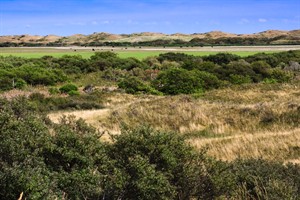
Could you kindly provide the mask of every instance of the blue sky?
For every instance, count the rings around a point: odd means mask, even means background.
[[[254,33],[270,29],[289,30],[300,29],[300,0],[197,0],[193,1],[181,0],[70,0],[0,0],[0,35],[14,35],[23,34],[44,35],[53,34],[66,36],[78,33],[85,34],[90,34],[94,32],[127,33],[143,32],[184,33],[202,33],[217,30],[234,33]]]

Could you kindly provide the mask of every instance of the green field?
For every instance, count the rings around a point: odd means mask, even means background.
[[[94,54],[95,52],[89,49],[82,49],[75,51],[71,49],[67,49],[37,48],[0,48],[0,56],[15,56],[27,58],[39,58],[47,55],[55,57],[61,57],[64,55],[80,55],[84,58],[88,58]],[[156,56],[162,53],[165,53],[169,51],[155,50],[123,50],[117,49],[113,51],[115,52],[122,58],[134,57],[138,59],[143,59],[150,56]],[[181,51],[180,49],[171,52],[180,52],[192,55],[198,56],[202,56],[214,54],[219,53],[219,51],[198,51],[192,50]],[[256,54],[264,51],[234,51],[229,53],[238,55],[243,57]],[[106,50],[95,50],[98,52],[110,50],[108,49]],[[267,51],[267,53],[279,52],[277,51]],[[220,51],[221,52],[227,52],[225,51]]]

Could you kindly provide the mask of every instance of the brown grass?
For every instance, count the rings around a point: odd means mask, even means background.
[[[194,138],[189,140],[190,144],[199,148],[203,147],[207,147],[210,155],[219,159],[226,160],[233,160],[239,157],[248,158],[262,158],[270,160],[286,161],[293,162],[300,158],[300,128],[293,130],[272,132],[274,131],[267,131],[259,133],[251,134],[246,133],[241,135],[236,136],[232,136],[220,138]]]
[[[44,95],[45,95],[45,97],[51,96],[50,95],[47,88],[42,86],[38,87],[29,87],[25,90],[14,89],[12,90],[1,93],[0,94],[0,98],[4,98],[9,100],[15,98],[22,96],[28,97],[29,96],[33,93],[40,93]]]
[[[288,85],[251,85],[229,89],[217,90],[206,93],[203,97],[196,99],[190,96],[178,96],[157,98],[149,101],[141,101],[130,105],[121,109],[114,110],[106,120],[105,124],[109,127],[116,129],[116,125],[122,123],[132,127],[146,124],[161,130],[176,131],[187,136],[191,144],[199,148],[208,147],[208,153],[213,156],[225,160],[230,160],[240,157],[260,157],[268,159],[274,159],[282,161],[300,159],[300,96],[299,83]]]
[[[261,157],[266,159],[286,161],[297,163],[300,157],[300,82],[291,84],[263,85],[250,85],[216,90],[205,93],[201,98],[195,98],[187,95],[158,97],[159,96],[135,96],[122,94],[112,95],[104,110],[94,111],[84,111],[59,114],[73,114],[84,119],[89,123],[101,130],[107,130],[115,134],[120,133],[120,127],[125,124],[130,127],[134,127],[142,125],[148,125],[160,130],[175,131],[187,137],[189,142],[197,148],[207,147],[209,155],[225,160],[232,160],[239,157],[250,158],[256,158]]]

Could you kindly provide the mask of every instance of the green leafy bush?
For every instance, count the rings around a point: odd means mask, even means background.
[[[62,93],[69,93],[71,91],[78,91],[78,87],[76,85],[69,83],[67,84],[66,84],[59,88],[59,91]]]
[[[68,92],[68,95],[72,96],[76,96],[80,95],[79,91],[72,90]]]
[[[282,83],[291,81],[294,75],[290,72],[284,71],[280,69],[276,68],[274,69],[272,69],[271,74],[271,78],[275,79],[277,82]]]
[[[216,88],[220,87],[221,83],[221,82],[216,75],[212,74],[208,72],[203,71],[193,70],[192,72],[197,78],[203,82],[203,88],[206,90],[212,89],[216,89]]]
[[[190,146],[185,143],[183,138],[173,133],[168,133],[158,132],[146,127],[142,127],[134,130],[124,130],[122,134],[115,137],[115,141],[114,145],[110,146],[108,154],[116,160],[116,166],[125,173],[123,188],[112,188],[114,192],[118,191],[123,193],[125,199],[134,199],[138,197],[142,199],[189,199],[194,198],[205,199],[210,197],[211,183],[205,168],[205,157],[203,152],[197,154]]]
[[[248,76],[239,75],[235,74],[232,74],[228,77],[230,78],[230,82],[234,84],[240,84],[251,83],[252,81],[250,77]]]
[[[166,94],[174,95],[179,94],[189,94],[198,92],[203,90],[203,84],[204,86],[203,80],[199,77],[198,77],[191,71],[190,71],[183,69],[178,68],[180,69],[173,68],[175,69],[169,69],[165,71],[162,71],[158,76],[152,83],[155,89]]]
[[[48,89],[49,93],[52,95],[59,94],[60,93],[59,89],[55,87],[52,87]]]
[[[126,78],[125,78],[118,83],[118,87],[125,90],[126,93],[135,94],[143,93],[156,94],[160,94],[160,93],[136,77],[135,76],[131,76]]]

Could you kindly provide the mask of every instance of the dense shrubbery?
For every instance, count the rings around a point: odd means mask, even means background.
[[[15,88],[23,88],[26,84],[33,85],[55,85],[56,83],[63,82],[67,80],[67,76],[65,74],[61,69],[57,68],[50,68],[45,65],[40,65],[40,62],[36,62],[29,60],[20,58],[8,57],[0,57],[0,80],[1,90],[9,90]]]
[[[196,93],[202,91],[204,83],[202,79],[195,74],[194,71],[190,71],[183,69],[178,68],[180,69],[173,68],[175,69],[171,69],[161,72],[158,76],[153,82],[154,87],[158,90],[166,94],[176,95],[181,93],[185,94]]]
[[[149,85],[148,85],[141,80],[134,76],[130,76],[125,78],[118,83],[118,87],[125,90],[125,92],[132,94],[146,93],[151,94],[161,94],[153,88]]]
[[[292,60],[295,63],[300,62],[300,51],[289,51],[285,52],[269,54],[261,53],[243,58],[236,55],[225,53],[220,53],[202,57],[189,55],[181,53],[169,53],[161,54],[157,57],[148,58],[143,61],[132,58],[122,59],[112,52],[97,52],[89,59],[84,59],[79,56],[64,56],[60,58],[54,58],[50,56],[45,56],[39,59],[27,59],[11,57],[0,57],[0,82],[1,90],[9,90],[15,88],[23,88],[27,85],[53,85],[59,82],[65,82],[67,78],[66,74],[78,77],[91,72],[103,71],[102,77],[108,80],[119,84],[120,87],[131,93],[143,92],[144,93],[156,93],[149,85],[153,85],[158,90],[166,94],[192,93],[216,88],[233,84],[255,83],[262,82],[268,83],[277,82],[281,83],[288,82],[294,78],[296,71],[287,71]],[[137,84],[132,84],[133,75]],[[126,81],[129,76],[130,80]]]
[[[0,199],[17,199],[23,191],[23,198],[30,199],[180,199],[298,199],[300,192],[300,165],[285,164],[261,160],[238,160],[230,162],[225,162],[209,159],[203,151],[197,152],[185,142],[183,138],[174,133],[157,132],[149,128],[141,128],[133,130],[124,129],[121,135],[112,137],[113,142],[107,143],[100,140],[101,134],[81,120],[77,121],[71,118],[63,118],[59,124],[53,124],[44,116],[33,111],[34,107],[24,99],[17,99],[9,102],[5,100],[0,100]]]
[[[76,85],[69,83],[67,84],[66,84],[59,88],[59,91],[62,93],[69,93],[73,91],[78,91],[78,87]]]

